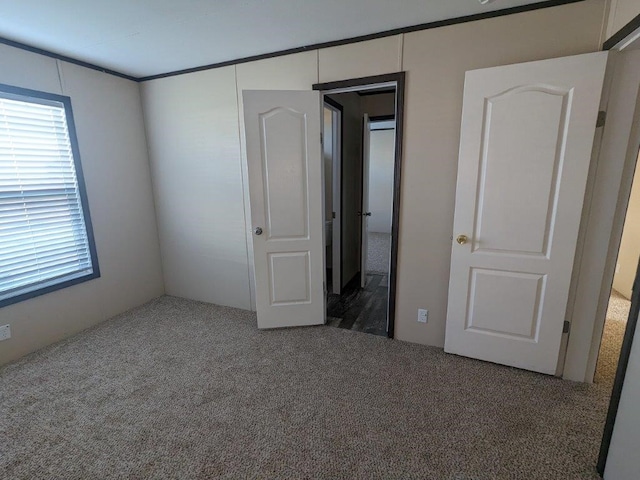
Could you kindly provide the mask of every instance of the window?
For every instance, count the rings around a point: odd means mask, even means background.
[[[0,307],[88,280],[99,276],[99,271],[75,133],[70,100],[66,97],[8,86],[0,85]]]

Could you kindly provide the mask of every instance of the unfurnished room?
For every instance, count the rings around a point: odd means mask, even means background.
[[[640,0],[246,0],[241,2],[196,0],[8,0],[0,7],[0,479],[217,479],[640,480],[640,341],[636,337],[640,300]]]

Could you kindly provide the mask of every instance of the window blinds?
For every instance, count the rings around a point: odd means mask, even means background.
[[[60,102],[36,99],[20,99],[13,95],[0,93],[0,301],[93,273],[90,250],[79,191],[64,105]]]

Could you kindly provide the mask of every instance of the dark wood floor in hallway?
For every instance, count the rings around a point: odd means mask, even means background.
[[[365,288],[360,288],[360,275],[356,275],[352,281],[344,288],[342,295],[329,294],[327,301],[327,324],[335,327],[360,331],[366,333],[383,336],[387,336],[388,276],[381,274],[367,274]]]

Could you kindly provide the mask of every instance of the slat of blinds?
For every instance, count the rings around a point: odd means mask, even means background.
[[[61,263],[63,259],[69,262],[75,262],[79,264],[86,264],[86,256],[83,251],[77,251],[73,249],[62,249],[55,251],[47,252],[47,254],[39,255],[34,254],[31,258],[25,258],[25,261],[3,265],[0,269],[0,273],[3,282],[15,274],[20,274],[35,271],[43,272],[48,268],[53,268]]]
[[[21,229],[13,229],[9,230],[5,233],[0,234],[0,246],[8,247],[28,241],[35,242],[46,242],[48,238],[54,238],[58,235],[77,235],[77,222],[63,224],[49,224],[42,226]]]
[[[91,269],[91,260],[81,203],[79,197],[74,164],[63,105],[54,106],[0,97],[0,296],[5,296],[6,292],[47,281],[62,275]]]
[[[55,242],[64,237],[76,238],[81,233],[78,233],[77,229],[69,228],[69,226],[56,226],[45,229],[39,229],[13,236],[7,235],[0,236],[0,248],[7,249],[20,247],[21,245],[32,244],[37,244],[45,247],[48,242]]]
[[[75,207],[71,205],[63,205],[61,206],[54,206],[47,210],[47,208],[37,209],[30,209],[29,211],[21,210],[0,210],[0,228],[16,223],[30,222],[34,225],[38,225],[40,221],[44,221],[44,215],[50,214],[56,218],[64,220],[66,218],[72,221],[78,216],[80,216],[80,211],[72,211]],[[0,232],[0,236],[4,233]]]
[[[75,201],[62,204],[48,204],[42,207],[30,206],[29,207],[0,209],[2,217],[0,220],[0,225],[9,223],[18,222],[23,220],[32,221],[42,218],[43,215],[62,216],[71,216],[80,212],[74,211],[79,207]]]
[[[59,238],[54,242],[45,246],[34,244],[29,244],[23,245],[21,249],[14,248],[12,254],[8,252],[2,254],[2,258],[0,268],[4,266],[16,265],[24,261],[25,258],[35,255],[38,257],[43,257],[52,253],[65,250],[72,250],[76,251],[78,255],[85,255],[89,252],[87,246],[78,243],[78,238],[70,237],[67,238]]]
[[[17,115],[2,115],[0,111],[0,134],[6,133],[14,130],[21,131],[26,130],[30,127],[33,127],[29,130],[45,129],[55,131],[62,130],[64,133],[65,123],[64,119],[56,118],[48,118],[41,116],[37,116],[21,117]]]
[[[7,281],[2,282],[1,285],[2,290],[8,290],[34,282],[46,280],[57,276],[63,273],[71,273],[77,271],[90,270],[90,267],[80,265],[74,261],[61,261],[54,266],[44,270],[38,271],[22,272],[11,277],[7,277]]]
[[[33,244],[23,243],[23,244],[4,249],[4,247],[1,254],[0,252],[0,262],[4,261],[9,262],[20,261],[21,258],[31,255],[36,252],[36,248]],[[75,236],[59,236],[55,240],[51,240],[47,246],[47,250],[51,251],[71,247],[77,251],[85,247],[76,245]]]
[[[37,144],[48,144],[52,143],[57,144],[62,148],[68,145],[64,132],[64,124],[56,125],[15,125],[20,128],[12,128],[11,130],[3,129],[0,122],[0,141],[6,149],[17,144],[24,143],[26,139]]]
[[[41,225],[45,225],[56,222],[65,221],[74,215],[79,215],[81,211],[67,207],[67,210],[61,210],[58,206],[57,208],[33,210],[28,208],[23,211],[21,215],[3,215],[2,219],[0,219],[0,225],[8,229],[17,227],[24,224],[34,226]]]
[[[29,242],[45,248],[49,241],[58,241],[60,237],[69,236],[76,238],[85,234],[76,233],[79,229],[62,229],[58,227],[57,228],[41,229],[32,232],[33,234],[18,232],[18,234],[13,237],[5,235],[0,238],[0,248],[14,248],[26,243]]]
[[[78,207],[77,201],[73,199],[69,199],[69,201],[60,200],[59,202],[28,203],[9,205],[4,206],[0,205],[0,211],[2,214],[3,218],[8,218],[15,215],[20,215],[24,216],[33,214],[36,215],[41,212],[52,212],[63,211],[67,212],[71,209]]]
[[[56,264],[60,258],[75,258],[77,262],[81,263],[85,261],[87,250],[79,250],[72,244],[56,249],[52,249],[45,252],[37,253],[33,252],[5,263],[0,268],[0,274],[14,271],[18,269],[35,270],[41,270],[48,260]],[[38,269],[33,268],[34,260],[37,260]]]
[[[75,195],[75,190],[72,188],[66,188],[64,189],[33,189],[28,191],[22,192],[22,197],[27,201],[31,198],[35,197],[39,197],[55,195]],[[0,202],[2,202],[6,199],[11,200],[15,199],[15,192],[9,192],[0,190]]]
[[[10,129],[12,119],[25,122],[36,121],[46,121],[51,122],[56,121],[61,122],[65,122],[65,118],[54,110],[51,111],[21,108],[16,105],[10,105],[3,102],[2,106],[0,106],[0,124],[4,124],[6,119]]]
[[[60,263],[57,267],[41,272],[32,272],[24,274],[18,278],[14,278],[12,282],[7,282],[2,285],[2,291],[9,290],[14,290],[19,287],[24,287],[25,285],[29,285],[35,282],[42,282],[50,280],[57,277],[60,277],[66,274],[82,272],[89,272],[92,270],[90,266],[85,268],[73,262],[68,263]]]
[[[26,234],[21,235],[19,239],[8,236],[4,236],[0,242],[0,246],[3,250],[18,249],[24,246],[31,246],[36,248],[45,249],[51,244],[54,244],[66,238],[76,240],[83,235],[76,230],[78,229],[62,228],[58,228],[45,231],[34,232],[34,235],[29,236]]]
[[[80,208],[80,207],[75,199],[71,199],[67,202],[61,200],[60,202],[44,202],[40,204],[33,204],[31,205],[23,203],[22,205],[18,204],[4,206],[0,207],[0,216],[20,215],[18,214],[26,215],[32,212],[36,214],[40,212],[52,211],[56,211],[60,209],[63,209],[72,213]]]
[[[62,255],[57,258],[51,259],[37,259],[38,268],[33,268],[33,265],[28,266],[21,268],[10,269],[6,271],[0,270],[2,278],[0,285],[10,285],[28,276],[52,276],[51,273],[74,266],[78,268],[86,268],[86,263],[80,261],[76,255]]]
[[[47,131],[60,132],[60,135],[64,136],[64,121],[61,119],[34,119],[30,121],[26,121],[20,117],[16,116],[9,118],[9,116],[0,116],[0,135],[6,134],[9,131]],[[11,122],[11,130],[10,130],[4,126],[4,122]]]
[[[13,136],[10,141],[5,141],[0,135],[0,152],[6,155],[10,155],[14,153],[19,153],[30,150],[39,151],[52,151],[61,152],[66,155],[68,151],[68,145],[63,144],[61,139],[56,138],[52,136],[46,140],[36,134],[29,136],[24,135],[20,136]]]
[[[27,223],[31,225],[37,225],[60,221],[64,221],[67,218],[74,215],[80,215],[79,205],[75,204],[71,205],[66,205],[61,208],[60,206],[49,205],[49,211],[45,208],[29,208],[28,206],[21,211],[17,209],[5,210],[6,215],[3,214],[0,224],[8,229],[21,224]],[[42,216],[46,214],[46,218]]]
[[[36,156],[40,156],[44,157],[53,156],[55,160],[60,161],[60,157],[65,157],[70,155],[70,151],[63,145],[58,145],[55,141],[47,142],[37,142],[26,139],[23,141],[17,139],[11,145],[6,142],[0,142],[0,156],[9,160],[14,159],[19,159],[29,154]]]

